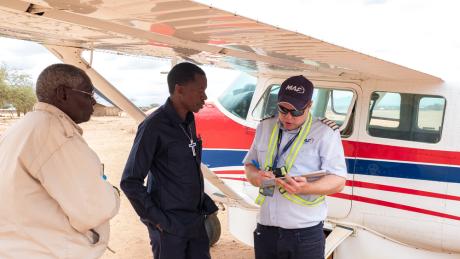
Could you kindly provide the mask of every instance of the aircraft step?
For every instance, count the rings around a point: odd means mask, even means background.
[[[355,231],[352,228],[336,225],[333,229],[331,233],[327,236],[326,241],[325,254],[325,258],[328,258],[341,243]]]

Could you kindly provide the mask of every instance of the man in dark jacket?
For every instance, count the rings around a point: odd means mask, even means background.
[[[216,205],[204,191],[203,175],[200,169],[202,145],[201,140],[197,135],[193,113],[198,111],[202,108],[207,97],[205,93],[207,81],[204,71],[196,65],[189,63],[180,63],[173,67],[168,76],[168,83],[170,95],[167,101],[139,125],[138,131],[121,180],[121,187],[139,216],[148,227],[153,252],[156,259],[171,258],[177,259],[186,258],[210,258],[209,249],[209,242],[204,223],[205,217],[217,211]],[[147,187],[144,186],[144,179],[148,174]]]

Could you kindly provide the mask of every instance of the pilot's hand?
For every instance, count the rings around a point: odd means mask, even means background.
[[[283,179],[275,179],[277,185],[278,185],[284,188],[288,193],[293,194],[302,194],[308,187],[309,183],[308,183],[306,178],[304,177],[293,177],[287,176]]]
[[[275,178],[275,176],[272,171],[264,171],[260,170],[259,169],[257,178],[255,180],[255,184],[257,187],[261,187],[263,181]]]

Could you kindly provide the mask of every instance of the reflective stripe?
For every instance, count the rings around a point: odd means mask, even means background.
[[[285,194],[282,194],[285,198],[299,205],[304,206],[313,207],[323,203],[325,199],[325,196],[323,195],[319,196],[318,198],[313,201],[308,201],[297,195],[293,194],[292,195],[287,192],[283,193]]]
[[[306,200],[299,196],[294,194],[289,194],[283,187],[279,187],[279,190],[283,197],[299,205],[312,207],[316,206],[320,204],[325,201],[325,196],[323,195],[319,196],[319,197],[312,201],[310,201]]]
[[[263,195],[259,193],[255,201],[255,203],[261,206],[264,202],[266,197],[266,196]]]
[[[304,140],[310,131],[312,122],[312,117],[309,113],[309,117],[308,119],[304,124],[302,130],[300,134],[300,138],[295,141],[293,147],[292,147],[288,156],[286,160],[287,168],[288,173],[290,171],[299,152],[301,147],[304,143]]]
[[[304,141],[311,129],[312,121],[312,117],[310,113],[307,120],[304,123],[301,128],[300,137],[296,139],[286,159],[287,168],[286,169],[288,173],[293,165],[295,161],[300,150],[304,143]],[[279,186],[279,190],[283,197],[299,205],[306,206],[316,206],[322,203],[325,199],[324,195],[320,196],[313,201],[306,200],[299,196],[294,194],[290,194],[283,188]],[[273,128],[272,131],[269,142],[268,149],[264,165],[264,169],[266,170],[272,166],[273,162],[273,154],[275,153],[276,141],[274,140],[278,139],[279,130],[278,121]],[[259,189],[259,194],[255,201],[256,204],[261,205],[264,203],[266,197],[262,193]]]
[[[276,142],[275,139],[278,139],[279,132],[278,123],[275,123],[275,125],[272,131],[271,136],[269,141],[268,152],[267,152],[265,161],[264,166],[264,170],[267,170],[267,167],[270,167],[273,163],[273,155],[275,151]]]

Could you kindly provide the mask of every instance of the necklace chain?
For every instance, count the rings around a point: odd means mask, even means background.
[[[196,152],[195,148],[196,146],[196,142],[193,141],[193,136],[190,124],[189,127],[190,137],[187,133],[185,129],[182,125],[183,124],[179,124],[185,136],[190,140],[190,144],[187,146],[191,149],[192,153],[193,156],[196,157]]]
[[[193,140],[193,135],[191,130],[191,126],[189,125],[188,129],[189,128],[190,137],[188,134],[183,126],[184,125],[179,124],[180,126],[180,127],[187,138],[192,142]]]

